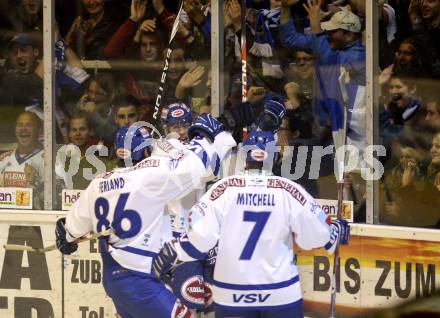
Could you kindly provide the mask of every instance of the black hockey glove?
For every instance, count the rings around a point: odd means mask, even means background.
[[[250,126],[255,123],[260,107],[258,105],[254,105],[249,102],[243,102],[239,106],[229,109],[225,109],[223,113],[219,119],[225,126],[226,130],[231,131],[235,129],[243,127]]]
[[[56,237],[56,245],[58,249],[62,254],[69,255],[73,253],[78,249],[78,245],[77,244],[72,242],[72,243],[67,241],[66,236],[65,223],[66,219],[64,217],[59,219],[58,219],[56,223],[55,233]]]
[[[169,242],[166,242],[154,260],[152,266],[152,272],[159,280],[163,280],[166,276],[170,276],[173,270],[180,262],[177,258],[177,254],[174,245],[177,241],[173,240]]]

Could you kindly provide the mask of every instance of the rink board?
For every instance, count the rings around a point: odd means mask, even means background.
[[[340,273],[337,282],[338,289],[337,300],[338,317],[362,317],[379,309],[398,305],[412,299],[428,296],[440,290],[440,231],[434,230],[415,229],[374,225],[352,225],[350,244],[340,248]],[[320,249],[311,251],[297,251],[297,261],[299,265],[307,315],[311,317],[328,317],[328,312],[330,300],[330,281],[333,269],[333,256],[329,256],[325,251]]]
[[[94,318],[115,317],[116,312],[110,299],[106,296],[101,283],[102,275],[102,266],[96,241],[85,242],[80,245],[77,253],[73,256],[64,257],[56,250],[45,253],[10,251],[5,252],[2,244],[24,244],[35,247],[41,247],[55,244],[54,226],[57,219],[66,213],[52,213],[41,211],[22,211],[18,212],[0,212],[0,318],[32,318],[36,317],[55,318]]]
[[[341,273],[339,282],[340,290],[337,297],[338,316],[362,317],[366,313],[378,308],[389,307],[413,297],[420,297],[440,289],[440,238],[439,231],[365,225],[353,225],[350,245],[341,249]],[[37,313],[42,317],[91,318],[115,317],[115,311],[111,301],[106,295],[101,284],[102,268],[96,241],[82,243],[76,256],[63,257],[56,250],[45,254],[28,252],[6,251],[0,248],[0,317],[15,318],[30,318],[37,317]],[[7,243],[32,245],[37,248],[54,244],[54,223],[63,213],[36,211],[0,211],[0,246]],[[320,249],[312,251],[297,251],[297,261],[300,267],[302,285],[306,302],[306,312],[308,317],[325,317],[330,297],[330,282],[332,258]]]

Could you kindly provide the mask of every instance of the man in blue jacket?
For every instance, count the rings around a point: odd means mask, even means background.
[[[348,109],[348,119],[349,125],[347,134],[349,139],[360,143],[364,142],[365,130],[364,104],[365,90],[365,48],[361,42],[361,23],[359,17],[344,7],[332,16],[329,21],[321,22],[330,14],[322,11],[321,0],[313,0],[303,5],[309,16],[311,27],[311,34],[305,34],[297,32],[290,15],[290,6],[296,3],[300,0],[282,0],[280,23],[280,38],[283,45],[287,48],[304,51],[316,55],[316,71],[315,84],[318,89],[314,102],[314,107],[317,118],[321,127],[326,126],[329,110],[333,107],[340,107],[344,105],[339,78],[343,71],[345,75],[343,88],[347,91],[348,99],[345,104]]]

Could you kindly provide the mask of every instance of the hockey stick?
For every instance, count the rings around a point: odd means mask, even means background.
[[[344,68],[341,68],[341,73],[339,79],[338,79],[342,97],[343,105],[342,113],[343,119],[342,127],[339,127],[339,130],[333,132],[333,139],[335,147],[335,159],[337,163],[337,173],[338,193],[338,197],[337,218],[341,218],[343,206],[344,175],[345,157],[346,134],[347,130],[347,120],[348,98],[345,81],[346,72]],[[339,249],[337,245],[334,254],[333,271],[331,281],[331,291],[330,312],[329,317],[334,318],[335,316],[336,299],[337,291],[336,277],[339,272],[340,263],[339,256]]]
[[[162,108],[162,99],[169,69],[171,57],[173,50],[172,46],[172,42],[178,30],[181,13],[183,9],[183,1],[182,1],[178,12],[173,23],[167,50],[166,52],[164,66],[160,80],[158,92],[156,99],[153,115],[154,121],[158,124],[161,116]]]
[[[37,248],[29,246],[24,245],[10,244],[5,244],[3,246],[5,250],[16,251],[27,251],[32,252],[43,253],[58,249],[56,244],[55,244],[42,248]],[[108,236],[114,233],[114,231],[111,227],[110,229],[108,229],[98,233],[88,234],[74,241],[76,244],[95,239],[105,236]]]
[[[241,0],[241,63],[242,97],[242,101],[243,103],[247,101],[247,52],[246,29],[246,0]],[[247,137],[247,133],[248,131],[246,126],[243,126],[242,131],[242,138],[244,141]]]

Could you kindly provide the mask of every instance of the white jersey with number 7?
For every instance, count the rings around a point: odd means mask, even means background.
[[[255,174],[236,175],[222,179],[213,185],[210,189],[192,209],[190,213],[190,227],[186,237],[182,238],[177,248],[179,258],[184,261],[188,261],[205,257],[206,253],[218,242],[218,251],[214,274],[213,300],[217,305],[236,308],[273,309],[282,308],[294,304],[302,299],[298,273],[294,260],[292,233],[298,246],[306,250],[323,246],[330,241],[329,219],[312,197],[299,185],[285,178],[254,173]]]

